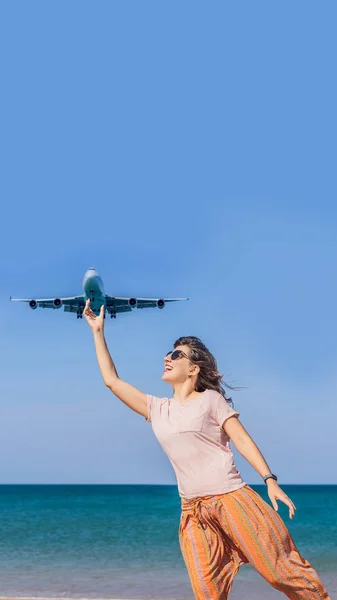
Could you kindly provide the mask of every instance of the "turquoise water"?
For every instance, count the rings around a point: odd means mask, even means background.
[[[186,570],[179,547],[178,532],[181,507],[177,486],[137,485],[1,485],[0,490],[0,522],[1,596],[58,596],[95,598],[193,598]],[[279,501],[279,512],[301,553],[314,567],[323,578],[337,572],[337,485],[283,485],[282,488],[298,507],[294,519],[290,520],[288,508]],[[250,565],[244,565],[236,576],[242,580],[249,579],[253,570]],[[251,485],[269,504],[266,485]]]

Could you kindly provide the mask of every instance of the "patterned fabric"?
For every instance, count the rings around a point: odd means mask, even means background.
[[[300,554],[280,515],[256,492],[248,484],[230,493],[197,497],[190,499],[181,498],[182,509],[179,528],[179,542],[196,600],[224,600],[228,598],[234,578],[242,564],[249,562],[273,587],[279,590],[292,600],[330,600],[328,593],[314,568]]]

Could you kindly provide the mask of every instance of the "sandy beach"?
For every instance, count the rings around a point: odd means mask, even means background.
[[[254,573],[254,575],[249,581],[237,579],[234,582],[229,598],[232,600],[275,600],[287,597],[284,594],[273,588],[259,575]],[[70,596],[23,596],[19,595],[11,596],[1,596],[0,600],[171,600],[195,600],[192,592],[182,592],[181,596],[173,595],[165,595],[158,593],[158,595],[136,596],[127,596],[127,590],[125,595],[119,597],[113,596],[96,597],[91,594],[87,596],[80,596],[75,594]],[[321,578],[329,593],[331,600],[337,597],[337,574],[333,573],[324,573]]]

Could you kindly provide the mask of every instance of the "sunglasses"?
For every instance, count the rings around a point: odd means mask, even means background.
[[[186,353],[179,349],[179,350],[170,351],[166,354],[165,358],[166,357],[171,354],[171,360],[175,360],[179,358],[185,357],[185,358],[189,359],[189,358]]]

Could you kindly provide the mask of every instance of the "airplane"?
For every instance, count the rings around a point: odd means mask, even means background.
[[[35,310],[37,307],[59,309],[63,304],[65,312],[73,312],[77,314],[77,318],[83,318],[83,312],[86,302],[90,297],[90,307],[95,314],[99,315],[102,304],[105,306],[104,313],[104,318],[106,311],[112,318],[116,318],[116,313],[129,312],[136,308],[144,308],[157,307],[162,310],[167,302],[189,300],[189,298],[144,298],[112,296],[105,294],[103,282],[97,271],[94,267],[90,267],[86,272],[84,276],[83,283],[84,294],[77,296],[64,298],[24,299],[10,298],[10,300],[18,302],[28,302],[31,309]]]

